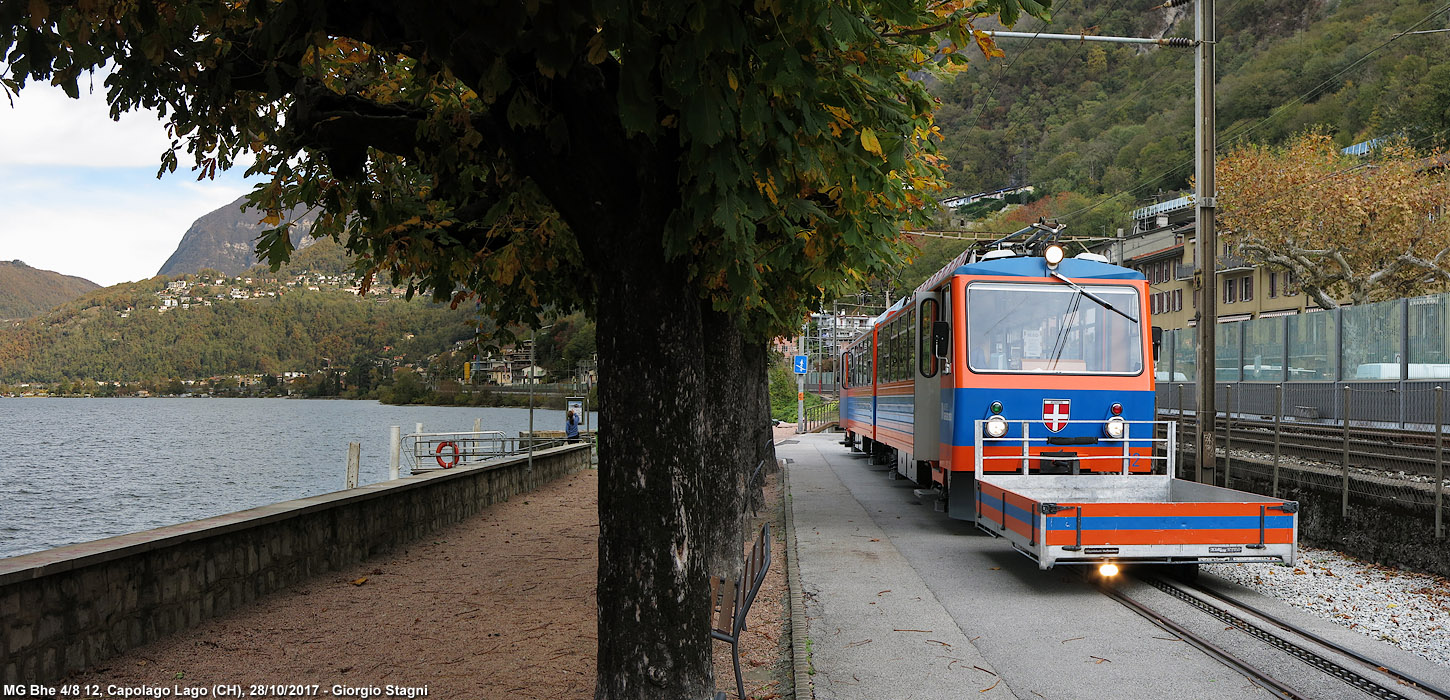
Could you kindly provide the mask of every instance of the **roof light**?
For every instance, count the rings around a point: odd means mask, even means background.
[[[1065,256],[1065,252],[1059,245],[1049,245],[1044,252],[1044,257],[1049,268],[1055,268],[1061,263]]]

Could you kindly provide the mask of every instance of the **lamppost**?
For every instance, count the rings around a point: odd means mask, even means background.
[[[527,368],[529,388],[529,446],[527,471],[531,474],[532,470],[535,438],[534,431],[534,386],[536,382],[536,371],[535,360],[537,331],[552,328],[552,324],[531,330],[529,367]]]

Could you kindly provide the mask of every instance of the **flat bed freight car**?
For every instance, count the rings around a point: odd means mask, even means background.
[[[1150,459],[1163,461],[1166,473],[1133,472],[1128,466],[1144,458],[1124,455],[1120,474],[1044,474],[1030,471],[1030,459],[1019,460],[1024,467],[1015,473],[981,471],[976,481],[976,523],[979,529],[1006,539],[1045,570],[1061,564],[1122,564],[1127,563],[1190,564],[1257,562],[1294,563],[1296,556],[1298,503],[1175,478],[1171,438],[1163,441],[1169,447]],[[1002,466],[1011,458],[989,458]],[[1174,435],[1170,423],[1166,434]]]

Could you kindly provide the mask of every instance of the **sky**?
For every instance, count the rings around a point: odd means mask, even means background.
[[[252,189],[242,177],[243,166],[201,182],[189,170],[187,154],[179,154],[178,171],[156,179],[160,158],[168,143],[165,128],[155,113],[127,113],[119,122],[110,120],[99,76],[94,94],[88,94],[83,79],[80,100],[71,100],[61,90],[42,83],[29,84],[9,104],[0,92],[0,261],[22,260],[29,266],[85,278],[103,286],[153,277],[169,257],[192,222]]]

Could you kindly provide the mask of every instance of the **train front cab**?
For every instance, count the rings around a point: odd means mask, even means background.
[[[1154,420],[1153,352],[1144,276],[1134,271],[1092,260],[1064,259],[1056,270],[1079,288],[1050,275],[1043,257],[1020,257],[963,265],[939,288],[947,326],[937,326],[936,350],[945,352],[940,374],[940,460],[933,468],[932,481],[944,490],[952,518],[975,520],[976,434],[978,419],[1005,426],[1004,441],[984,448],[980,468],[985,472],[1021,472],[1024,460],[1022,434],[1028,432],[1026,464],[1031,473],[1074,474],[1119,472],[1123,467],[1122,443],[1100,444],[1113,422]],[[1151,457],[1151,442],[1130,442],[1130,455]],[[1132,472],[1151,471],[1149,459],[1129,459]]]

